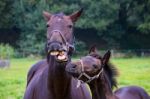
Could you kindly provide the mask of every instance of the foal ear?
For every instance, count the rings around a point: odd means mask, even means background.
[[[103,64],[104,64],[108,63],[111,55],[111,53],[109,49],[105,54],[102,59]]]
[[[94,45],[90,48],[89,53],[90,54],[97,54],[98,52],[97,47],[96,49],[96,45]]]
[[[79,9],[81,10],[74,12],[76,13],[71,14],[70,17],[73,22],[76,22],[77,20],[81,15],[83,11],[83,8]]]
[[[43,15],[45,20],[47,21],[50,20],[51,16],[51,14],[49,12],[43,11]]]

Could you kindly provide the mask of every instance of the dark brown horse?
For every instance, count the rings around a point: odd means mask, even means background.
[[[118,75],[117,70],[113,65],[109,63],[110,54],[111,54],[109,50],[102,58],[100,55],[98,55],[96,50],[94,46],[90,51],[90,54],[87,56],[83,57],[78,61],[69,63],[66,67],[66,71],[73,76],[78,79],[89,84],[92,94],[92,98],[95,99],[149,99],[149,97],[145,90],[141,88],[136,86],[131,86],[125,87],[118,89],[114,94],[111,88],[117,86],[116,79],[117,73]]]
[[[80,86],[82,87],[76,88],[76,87],[78,80],[76,80],[66,73],[65,68],[67,63],[70,62],[71,58],[70,57],[74,49],[74,45],[73,26],[74,23],[82,13],[82,9],[78,11],[69,16],[67,16],[62,13],[57,14],[53,14],[53,15],[47,12],[44,12],[44,16],[47,21],[47,45],[46,49],[47,55],[47,60],[45,60],[41,61],[34,65],[33,65],[29,71],[27,79],[27,87],[25,92],[24,99],[91,99],[89,90],[87,89],[86,85]]]

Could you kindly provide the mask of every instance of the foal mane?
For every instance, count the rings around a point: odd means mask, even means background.
[[[117,79],[116,78],[119,74],[117,69],[116,66],[114,66],[110,61],[103,66],[104,70],[105,71],[107,76],[108,76],[108,79],[111,85],[112,90],[113,88],[116,87],[117,87]],[[102,60],[102,57],[98,54],[94,53],[89,55],[91,56],[98,59]]]

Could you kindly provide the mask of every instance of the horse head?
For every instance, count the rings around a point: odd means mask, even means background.
[[[110,56],[110,51],[106,52],[104,56],[102,57],[99,55],[95,47],[94,47],[90,49],[90,53],[86,56],[82,57],[80,60],[73,62],[68,63],[66,67],[66,71],[74,77],[82,81],[83,82],[88,83],[93,80],[99,77],[103,71],[104,66],[108,63]]]
[[[47,22],[47,45],[46,50],[49,56],[50,55],[56,56],[56,60],[60,62],[63,62],[68,61],[68,57],[73,53],[74,49],[74,39],[73,30],[74,24],[80,16],[82,12],[82,9],[78,10],[80,11],[77,11],[74,13],[70,15],[66,15],[62,13],[54,14],[50,14],[52,13],[46,12],[44,10],[43,15],[44,17]]]

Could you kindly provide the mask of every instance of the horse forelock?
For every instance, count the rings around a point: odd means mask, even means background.
[[[63,18],[64,15],[66,15],[62,12],[58,13],[55,13],[54,16],[56,17]]]

